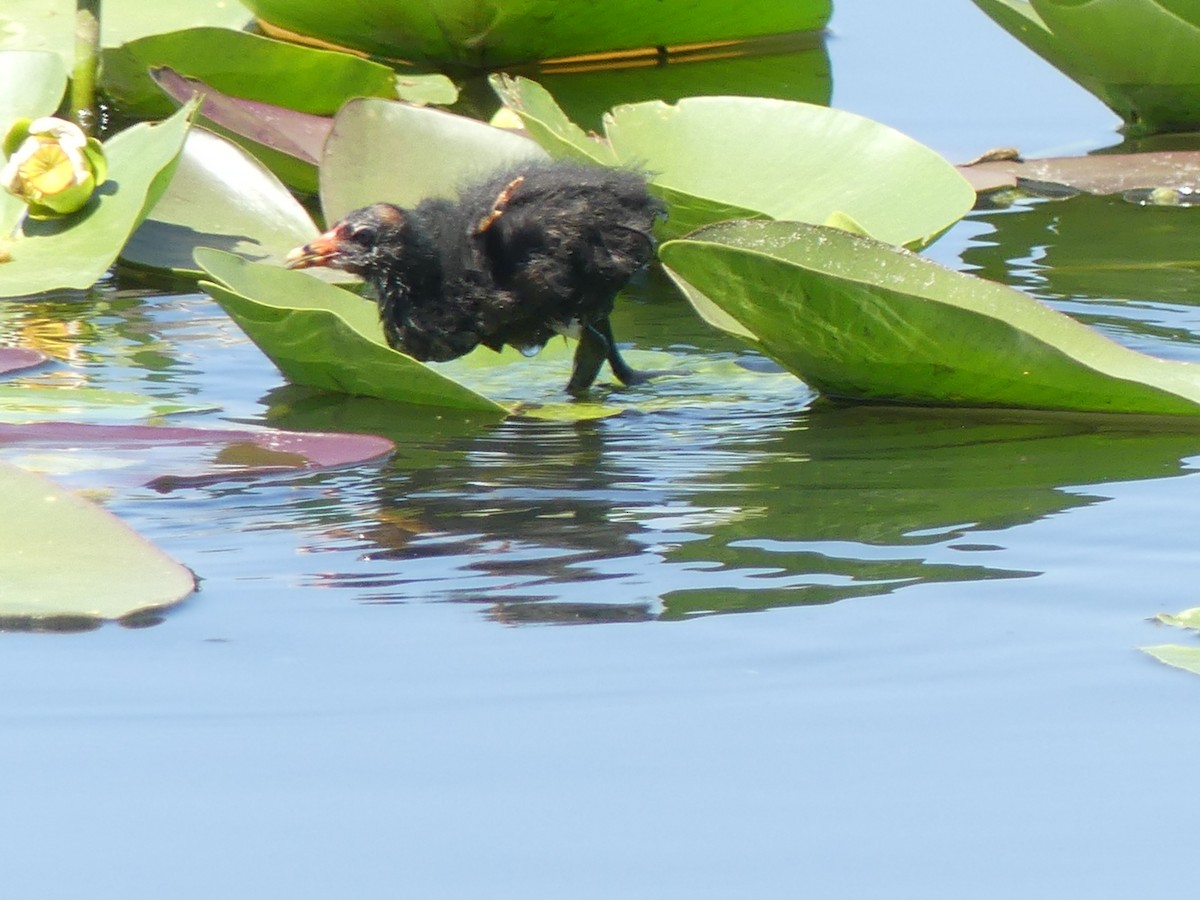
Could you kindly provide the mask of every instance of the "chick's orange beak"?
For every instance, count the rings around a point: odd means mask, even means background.
[[[336,256],[339,248],[339,238],[335,228],[319,236],[307,244],[289,251],[284,261],[286,267],[290,269],[298,269],[330,265]]]

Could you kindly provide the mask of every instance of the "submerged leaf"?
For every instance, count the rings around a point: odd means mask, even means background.
[[[50,420],[96,423],[127,422],[131,420],[149,419],[182,413],[203,411],[206,407],[177,403],[133,393],[77,386],[69,388],[49,387],[20,382],[0,384],[0,423],[26,423]]]
[[[157,550],[109,513],[41,477],[0,462],[0,504],[7,512],[0,520],[0,542],[5,548],[0,557],[0,624],[71,616],[116,620],[137,612],[170,606],[192,593],[196,585],[192,573]]]
[[[1093,330],[1007,287],[953,271],[882,243],[834,229],[789,222],[734,222],[713,226],[662,247],[659,254],[673,279],[702,312],[711,304],[753,336],[755,344],[813,387],[835,397],[920,405],[1005,407],[1157,415],[1200,415],[1200,369],[1198,365],[1152,358],[1117,345]]]

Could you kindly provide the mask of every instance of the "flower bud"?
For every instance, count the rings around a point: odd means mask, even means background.
[[[107,168],[100,142],[88,137],[74,123],[51,117],[22,119],[15,122],[5,137],[3,147],[8,160],[0,172],[0,186],[24,201],[32,218],[43,219],[67,215],[80,209],[87,203],[96,187],[105,181]]]

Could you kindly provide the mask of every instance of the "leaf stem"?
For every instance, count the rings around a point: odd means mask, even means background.
[[[71,84],[71,118],[89,135],[94,134],[97,124],[97,115],[95,103],[96,76],[98,65],[100,37],[101,0],[76,0],[75,33],[75,59]]]

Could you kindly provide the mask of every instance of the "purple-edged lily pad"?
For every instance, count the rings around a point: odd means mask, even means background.
[[[315,166],[319,163],[324,144],[333,126],[333,118],[294,110],[264,102],[237,98],[221,92],[200,80],[184,76],[167,66],[150,69],[150,75],[162,90],[181,106],[197,94],[204,98],[199,114],[222,129]]]
[[[40,351],[28,348],[10,347],[0,347],[0,374],[5,374],[37,366],[47,361],[48,357]]]
[[[376,435],[292,432],[275,430],[213,429],[166,426],[115,426],[56,422],[0,426],[0,452],[7,457],[24,454],[18,461],[30,468],[49,468],[56,475],[88,468],[86,454],[80,455],[80,448],[98,452],[94,468],[104,471],[106,480],[111,481],[114,467],[125,471],[125,481],[165,490],[225,480],[349,465],[382,458],[394,449],[391,441]],[[59,466],[53,458],[56,450],[70,453],[70,465]]]
[[[1133,190],[1161,188],[1190,192],[1200,191],[1200,151],[1159,151],[1154,152],[1123,154],[1098,154],[1086,156],[1023,160],[1010,154],[1007,158],[990,158],[957,167],[979,193],[1031,183],[1060,185],[1084,192],[1098,194],[1115,194]]]

